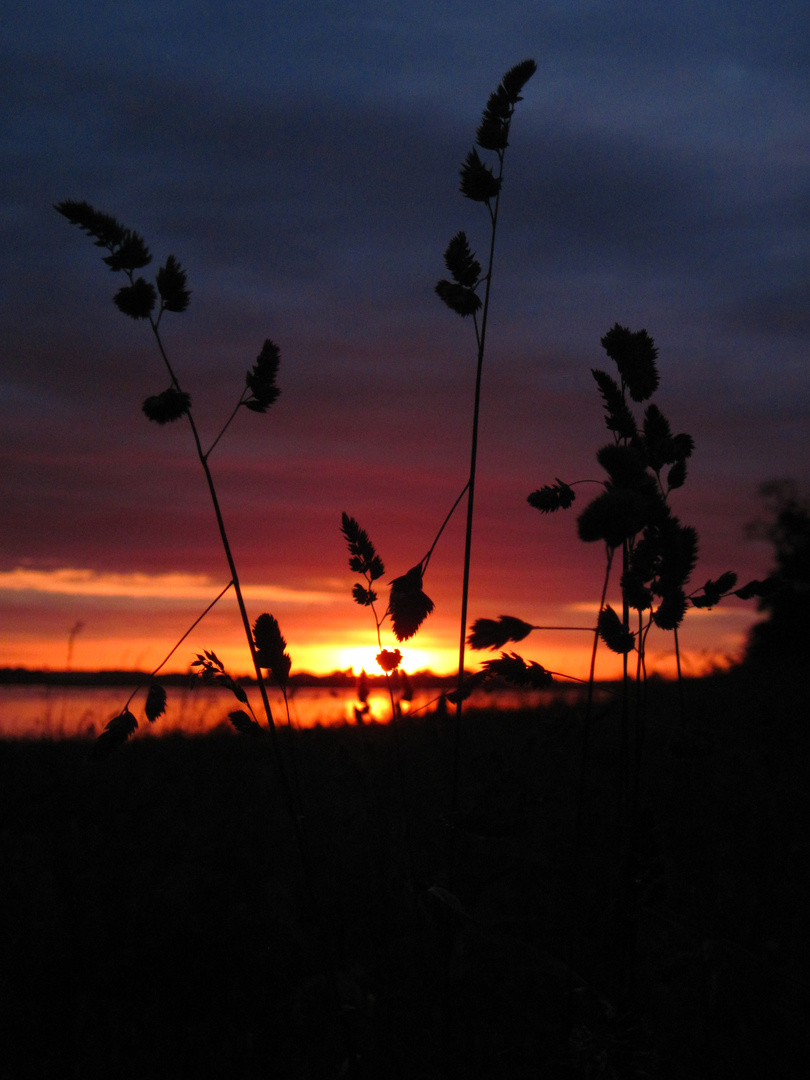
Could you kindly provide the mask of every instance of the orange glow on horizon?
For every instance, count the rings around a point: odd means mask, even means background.
[[[167,638],[144,639],[119,637],[95,638],[84,632],[77,636],[72,653],[71,669],[79,671],[126,670],[153,671],[177,642]],[[375,659],[380,650],[377,646],[356,645],[357,637],[352,635],[349,644],[341,646],[299,645],[288,637],[294,672],[305,672],[321,676],[352,669],[357,676],[364,669],[370,676],[383,673]],[[188,671],[195,654],[212,649],[230,672],[239,677],[253,674],[244,639],[237,628],[224,636],[201,632],[194,633],[178,648],[162,670],[174,673]],[[5,643],[0,654],[0,667],[37,670],[64,670],[68,667],[66,638],[60,637],[55,641],[31,640]],[[429,649],[411,648],[405,643],[398,647],[403,654],[402,669],[408,674],[428,670],[440,675],[451,673],[458,668],[457,650],[438,647]],[[385,643],[384,648],[393,649],[396,643]]]
[[[123,638],[93,639],[88,637],[76,642],[71,669],[78,671],[126,670],[148,672],[159,664],[174,642]],[[364,669],[370,676],[382,673],[376,661],[378,647],[353,645],[292,647],[293,673],[306,672],[318,676],[351,670],[356,677]],[[565,676],[587,681],[590,660],[590,647],[548,641],[544,647],[512,646],[527,662],[535,660],[566,682]],[[235,637],[220,645],[206,638],[183,644],[162,670],[168,673],[187,672],[196,653],[211,648],[235,677],[253,675],[243,640]],[[64,641],[55,642],[31,641],[4,648],[0,661],[1,667],[64,671],[66,655]],[[458,657],[454,648],[409,649],[405,642],[400,648],[403,654],[402,670],[409,674],[428,670],[438,675],[454,674],[457,669]],[[728,668],[743,646],[741,641],[736,651],[685,647],[681,652],[681,667],[685,676],[701,675]],[[651,649],[647,654],[647,673],[673,679],[678,672],[673,651]],[[596,676],[599,681],[621,678],[622,658],[600,647],[597,658]],[[478,670],[484,661],[500,654],[467,650],[465,666],[468,671]],[[630,673],[635,676],[635,666],[631,655]]]
[[[41,570],[17,569],[0,573],[0,594],[4,608],[0,630],[0,667],[58,671],[68,667],[78,671],[122,670],[153,671],[177,644],[178,638],[201,614],[218,590],[205,575],[169,574],[108,574],[68,568]],[[288,645],[293,671],[322,676],[337,672],[379,674],[375,628],[352,608],[348,583],[336,579],[314,583],[323,587],[293,589],[245,585],[245,596],[257,615],[263,606],[277,616]],[[690,612],[681,635],[683,673],[694,676],[724,667],[743,652],[747,629],[757,616],[748,607],[725,605],[713,609]],[[196,654],[212,649],[235,677],[253,674],[232,589],[178,647],[162,670],[166,673],[187,672]],[[404,671],[409,674],[429,670],[440,676],[455,673],[458,663],[458,631],[451,614],[437,612],[413,640],[397,644],[386,623],[382,647],[402,650]],[[508,643],[504,648],[561,675],[587,681],[593,640],[592,631],[571,632],[537,631],[521,643]],[[671,634],[650,634],[647,658],[647,673],[671,678],[677,673]],[[554,625],[586,624],[595,619],[594,604],[546,604],[544,621]],[[613,679],[621,676],[622,658],[599,646],[596,679]],[[500,652],[466,650],[465,667],[472,672]],[[24,630],[16,610],[30,613],[30,622]],[[68,641],[70,627],[82,623],[82,631]]]

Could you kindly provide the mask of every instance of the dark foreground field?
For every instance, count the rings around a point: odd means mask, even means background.
[[[447,814],[448,732],[441,718],[405,721],[399,728],[406,813],[391,728],[312,730],[296,736],[296,752],[318,894],[348,1026],[369,1078],[667,1077],[798,1077],[806,1074],[810,885],[810,752],[803,687],[739,674],[691,684],[686,689],[690,736],[679,734],[674,687],[652,686],[640,810],[631,826],[621,799],[620,715],[615,707],[593,725],[578,860],[575,841],[583,719],[572,711],[472,716],[463,723],[460,812]],[[106,762],[90,763],[86,742],[0,744],[0,972],[3,1075],[14,1078],[338,1078],[346,1055],[302,882],[300,863],[266,741],[223,733],[205,738],[136,740]],[[451,843],[456,873],[447,876]]]

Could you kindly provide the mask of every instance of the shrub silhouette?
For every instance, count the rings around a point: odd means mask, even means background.
[[[737,588],[737,575],[731,571],[686,592],[698,559],[698,533],[672,513],[671,495],[687,482],[687,463],[694,450],[693,438],[685,432],[675,434],[660,407],[650,400],[659,386],[658,349],[646,330],[633,331],[616,323],[600,340],[604,350],[617,367],[618,379],[601,368],[591,370],[603,403],[605,423],[612,439],[597,450],[595,458],[606,474],[604,481],[565,481],[558,478],[530,493],[527,502],[544,515],[571,508],[577,498],[575,487],[594,484],[602,489],[577,516],[577,530],[580,541],[605,545],[606,567],[594,635],[589,680],[589,696],[592,692],[598,643],[624,658],[624,708],[628,708],[629,657],[635,655],[635,681],[645,681],[647,640],[652,628],[673,632],[679,679],[681,670],[678,630],[689,608],[712,608],[731,595],[743,600],[770,595],[773,584],[756,580]],[[524,639],[536,626],[513,616],[502,616],[499,621],[477,620],[468,641],[473,649],[496,648]],[[617,553],[620,558],[621,614],[605,601]],[[644,405],[643,415],[635,417],[633,405]],[[642,714],[636,716],[639,741]],[[500,671],[489,662],[484,672]],[[643,699],[640,695],[636,707],[643,710]]]
[[[767,620],[757,623],[750,631],[745,658],[749,665],[778,661],[790,665],[807,660],[810,655],[810,625],[807,614],[808,596],[810,589],[810,504],[800,497],[795,484],[789,481],[770,481],[759,489],[768,509],[768,520],[760,520],[749,527],[749,535],[773,543],[775,558],[773,588],[758,598],[758,609],[768,614]]]
[[[605,545],[606,566],[593,636],[581,748],[579,784],[575,818],[568,965],[572,973],[579,930],[580,877],[583,837],[583,812],[593,714],[597,650],[600,642],[623,659],[618,799],[629,847],[621,868],[628,897],[633,895],[637,847],[643,842],[645,827],[641,798],[642,763],[647,724],[646,661],[648,635],[655,628],[673,633],[679,681],[681,665],[678,631],[689,608],[711,608],[731,595],[743,600],[770,595],[771,582],[752,581],[738,589],[736,573],[729,571],[697,588],[688,589],[698,558],[698,532],[691,526],[683,524],[671,509],[671,495],[684,485],[694,444],[690,434],[674,433],[664,413],[650,399],[659,386],[658,351],[646,330],[633,331],[616,323],[600,341],[618,371],[618,379],[604,370],[591,370],[602,400],[610,441],[599,448],[595,457],[607,476],[603,481],[566,481],[559,478],[529,494],[528,503],[543,515],[569,509],[576,501],[578,486],[595,484],[601,489],[579,514],[576,527],[580,541]],[[495,675],[517,685],[548,686],[555,676],[536,662],[528,663],[516,653],[502,653],[500,660],[486,662],[473,678],[480,681]],[[474,625],[468,641],[473,649],[495,649],[525,639],[537,627],[512,615],[495,620],[480,619]],[[628,984],[635,982],[637,920],[632,903],[627,915],[623,963]],[[682,732],[669,744],[674,753],[688,757],[703,750],[702,742],[687,733],[683,694],[680,698]],[[612,572],[620,559],[621,613],[606,602]],[[643,414],[637,418],[633,408],[643,404]]]

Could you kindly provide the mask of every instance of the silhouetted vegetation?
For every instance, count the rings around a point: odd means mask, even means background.
[[[151,263],[152,255],[141,235],[83,201],[65,200],[54,209],[92,238],[95,246],[109,253],[102,260],[113,273],[122,274],[127,282],[113,296],[114,305],[127,317],[148,323],[171,384],[164,391],[146,399],[141,407],[147,419],[161,426],[186,419],[211,501],[230,578],[227,584],[182,636],[149,678],[143,714],[151,725],[166,711],[167,693],[154,678],[193,629],[229,589],[233,587],[263,708],[264,725],[260,724],[245,690],[227,671],[213,649],[197,655],[191,665],[193,676],[202,682],[226,687],[244,708],[231,711],[228,718],[236,730],[245,735],[269,734],[273,765],[272,776],[282,792],[299,856],[304,882],[304,901],[328,986],[336,1018],[341,1022],[339,995],[332,952],[312,872],[308,841],[305,835],[300,779],[295,758],[287,758],[278,739],[263,672],[268,670],[283,692],[289,726],[290,720],[287,683],[291,662],[278,623],[272,615],[262,612],[251,626],[211,467],[211,455],[241,409],[264,414],[276,401],[280,393],[276,380],[280,363],[280,348],[270,339],[265,340],[253,366],[246,373],[243,386],[228,419],[205,450],[193,415],[191,395],[183,389],[161,338],[160,325],[165,313],[184,313],[190,301],[186,272],[171,254],[151,282],[138,273]],[[123,746],[138,727],[138,720],[129,707],[140,686],[98,737],[93,748],[93,759],[105,759]],[[356,1056],[347,1033],[345,1043],[350,1070],[354,1071]]]
[[[536,714],[467,714],[461,741],[461,705],[472,687],[496,678],[517,686],[547,687],[561,675],[513,652],[486,661],[471,676],[464,672],[465,647],[500,649],[547,628],[511,614],[467,624],[480,391],[503,164],[514,109],[536,66],[529,59],[509,70],[487,104],[475,143],[497,159],[494,171],[473,148],[461,168],[461,193],[489,213],[489,259],[484,273],[463,231],[449,241],[439,299],[474,326],[477,366],[469,477],[425,557],[391,580],[385,610],[376,607],[385,565],[359,522],[343,513],[356,604],[371,609],[393,724],[304,731],[274,727],[262,673],[267,670],[286,696],[292,662],[279,625],[269,613],[248,619],[208,460],[239,409],[263,412],[277,399],[278,348],[267,340],[222,431],[204,452],[185,393],[166,356],[158,328],[164,311],[183,312],[189,300],[185,273],[171,255],[152,284],[137,274],[152,258],[140,236],[84,203],[64,202],[56,208],[109,252],[104,261],[129,281],[113,298],[122,313],[151,324],[171,385],[142,406],[155,424],[188,420],[211,497],[266,716],[262,723],[245,688],[209,649],[192,662],[196,679],[227,688],[241,705],[227,716],[232,728],[205,739],[135,743],[101,767],[78,759],[82,744],[7,747],[9,896],[5,925],[21,928],[8,947],[22,1075],[75,1075],[417,1078],[653,1077],[702,1080],[722,1074],[791,1077],[802,1024],[795,1001],[809,941],[801,913],[808,888],[806,841],[797,826],[808,747],[789,680],[767,688],[745,671],[675,688],[646,677],[645,644],[654,627],[676,635],[688,609],[757,596],[779,628],[796,617],[762,581],[739,587],[732,571],[693,589],[698,533],[673,515],[669,496],[684,484],[694,444],[649,400],[658,388],[657,349],[647,333],[616,325],[601,340],[619,375],[593,370],[610,439],[596,454],[606,478],[576,521],[580,540],[604,545],[606,556],[586,700],[582,710],[558,703]],[[441,531],[466,493],[467,514],[458,677],[435,715],[400,717],[393,687],[402,651],[384,648],[380,630],[387,619],[398,643],[412,638],[434,607],[423,580]],[[771,532],[781,576],[807,564],[807,507],[780,506]],[[598,644],[625,657],[621,693],[595,698]],[[556,479],[528,497],[541,515],[572,506],[579,481]],[[96,745],[96,758],[125,743],[138,723],[127,702]],[[151,679],[144,709],[150,723],[165,711],[166,692]],[[34,1018],[59,1012],[46,1041],[36,1037]],[[620,612],[607,602],[611,574],[619,578]]]
[[[123,274],[127,282],[113,296],[114,305],[126,316],[149,325],[171,384],[163,391],[144,400],[142,410],[147,419],[161,426],[186,418],[208,490],[230,576],[227,585],[183,635],[152,674],[146,684],[153,704],[157,693],[155,677],[192,630],[232,586],[235,593],[248,649],[262,701],[268,730],[274,735],[275,726],[262,673],[261,650],[251,626],[210,463],[211,455],[242,408],[263,415],[277,400],[281,392],[276,382],[280,363],[280,350],[274,341],[266,339],[252,367],[246,372],[242,389],[224,425],[206,450],[193,415],[191,395],[183,389],[163,342],[160,327],[165,313],[184,313],[192,297],[187,285],[187,274],[175,256],[170,254],[151,282],[138,272],[151,264],[152,254],[140,233],[124,226],[112,215],[99,211],[85,201],[65,200],[54,206],[58,212],[92,239],[96,247],[109,253],[101,258],[112,273]],[[96,753],[106,755],[124,744],[139,724],[128,708],[137,690],[99,738]],[[284,760],[276,753],[276,764],[283,783],[287,784]],[[205,679],[210,674],[204,659],[198,656],[199,676]],[[151,724],[163,711],[150,708],[144,713]],[[217,660],[214,653],[205,653],[208,661]],[[290,797],[290,813],[297,813]],[[229,678],[224,670],[220,673],[223,679]]]
[[[602,399],[610,441],[597,449],[596,460],[606,475],[604,481],[556,479],[528,495],[528,503],[544,515],[571,508],[577,498],[575,487],[596,485],[601,490],[577,516],[577,531],[580,541],[604,545],[606,560],[591,655],[589,687],[593,688],[599,642],[623,658],[622,703],[623,760],[622,791],[630,823],[636,818],[648,713],[645,689],[647,638],[653,629],[672,633],[679,678],[681,671],[678,631],[689,608],[710,609],[729,596],[743,600],[770,595],[773,583],[754,580],[738,588],[736,572],[728,571],[698,587],[687,590],[698,561],[698,536],[696,528],[682,524],[671,508],[671,496],[684,486],[695,441],[686,431],[675,434],[662,409],[650,400],[659,387],[658,350],[646,330],[632,331],[616,323],[600,340],[607,357],[615,364],[616,377],[599,368],[591,371]],[[475,623],[469,641],[474,649],[501,648],[509,641],[520,642],[534,630],[543,629],[511,615]],[[479,677],[496,672],[508,678],[513,671],[515,680],[552,680],[552,674],[535,661],[529,666],[519,655],[502,653],[500,661],[489,661]],[[607,601],[611,575],[617,576],[622,609],[618,613]],[[589,691],[581,779],[585,780],[592,695]],[[633,407],[644,404],[643,416],[637,419]],[[688,739],[686,714],[682,713],[683,736]]]
[[[685,684],[690,711],[703,740],[701,754],[683,757],[676,737],[680,722],[676,687],[654,680],[647,685],[653,712],[639,823],[631,845],[619,805],[620,747],[617,705],[603,707],[592,732],[591,766],[582,817],[576,963],[570,975],[567,960],[582,712],[556,706],[537,714],[466,714],[457,814],[446,812],[447,731],[439,717],[399,720],[400,747],[411,810],[415,892],[411,892],[392,726],[278,732],[283,743],[295,740],[309,813],[308,836],[336,961],[341,999],[368,1080],[456,1077],[487,1080],[654,1077],[663,1080],[803,1076],[807,1045],[803,1004],[810,953],[810,855],[804,823],[810,744],[799,703],[800,682],[770,686],[737,672]],[[49,1076],[94,1080],[120,1077],[338,1078],[346,1051],[302,900],[304,882],[280,791],[267,781],[269,743],[225,732],[207,737],[137,740],[102,764],[88,763],[86,742],[19,742],[0,745],[0,923],[5,1073],[17,1080]],[[456,999],[448,1070],[436,1030],[447,993]],[[456,892],[451,900],[440,886],[448,831],[456,842]],[[448,976],[442,944],[449,921],[452,948]],[[637,962],[627,964],[630,933]]]
[[[767,614],[767,620],[757,624],[751,629],[746,654],[747,663],[754,665],[780,663],[790,666],[810,661],[810,621],[808,617],[808,600],[810,596],[810,504],[800,497],[795,484],[789,481],[773,481],[762,486],[761,493],[767,507],[768,517],[755,523],[748,530],[753,537],[769,541],[774,546],[775,564],[773,574],[778,586],[759,600],[758,608]]]

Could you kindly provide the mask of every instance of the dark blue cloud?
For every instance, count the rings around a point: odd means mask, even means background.
[[[458,174],[487,96],[507,66],[531,54],[540,65],[516,117],[507,163],[494,288],[483,442],[501,473],[515,460],[514,489],[535,487],[581,455],[574,421],[602,424],[588,369],[603,361],[598,339],[615,320],[646,327],[661,346],[663,390],[678,428],[695,420],[698,445],[748,493],[771,474],[807,475],[806,430],[810,409],[806,370],[810,107],[807,10],[799,3],[544,2],[489,5],[421,0],[409,5],[315,3],[98,3],[11,5],[0,77],[4,102],[0,212],[6,452],[2,497],[11,514],[1,561],[58,556],[61,541],[77,560],[93,524],[108,502],[118,507],[110,560],[123,567],[128,547],[162,539],[141,512],[146,500],[171,496],[184,475],[179,438],[149,429],[138,408],[163,377],[145,330],[122,318],[108,301],[118,282],[98,262],[96,251],[50,209],[59,198],[85,198],[145,234],[159,263],[171,250],[189,270],[193,306],[167,328],[167,339],[210,431],[267,335],[282,344],[282,399],[268,426],[244,424],[222,448],[221,468],[248,503],[256,472],[241,486],[238,471],[273,458],[262,477],[261,513],[270,513],[267,491],[290,506],[297,496],[288,468],[322,514],[324,500],[374,499],[385,519],[406,521],[405,495],[416,498],[417,478],[394,483],[409,467],[430,480],[438,509],[464,476],[473,332],[432,295],[447,241],[462,227],[480,253],[487,241],[487,214],[458,195]],[[175,566],[184,540],[169,531],[152,568]],[[155,478],[150,447],[170,460]]]

